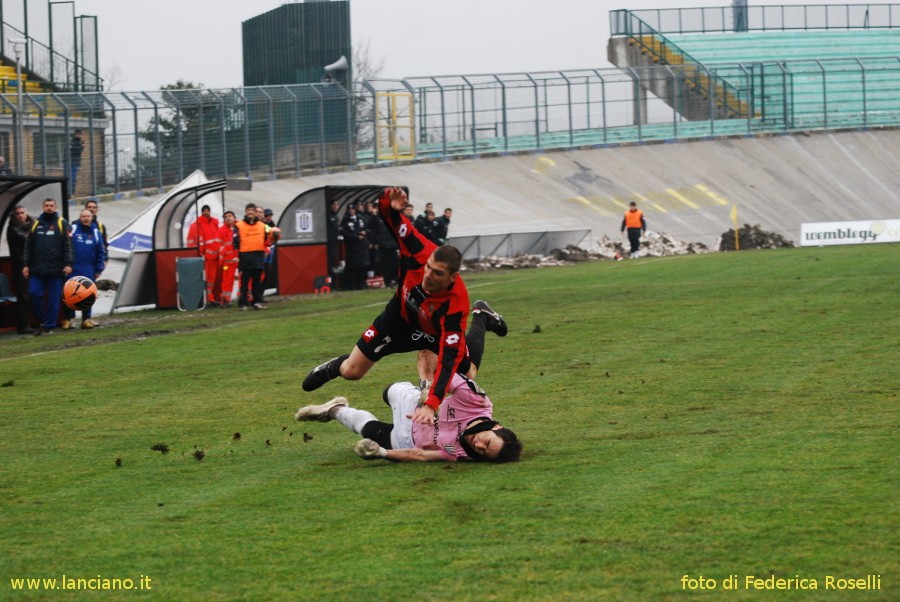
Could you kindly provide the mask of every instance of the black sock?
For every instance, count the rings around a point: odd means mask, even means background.
[[[472,316],[471,323],[466,334],[466,342],[469,353],[469,359],[476,369],[480,369],[480,367],[484,352],[485,341],[486,323],[489,317],[481,313],[477,313]]]
[[[391,444],[391,432],[393,428],[393,424],[376,421],[370,421],[364,425],[360,433],[362,437],[370,439],[376,442],[382,447],[386,449],[392,449]]]
[[[337,357],[330,361],[326,369],[326,373],[330,379],[334,379],[340,376],[340,368],[343,361],[349,358],[349,354],[344,354],[344,355]]]

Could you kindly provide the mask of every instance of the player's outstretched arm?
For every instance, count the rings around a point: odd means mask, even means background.
[[[414,448],[393,450],[386,450],[370,439],[362,439],[353,447],[356,454],[365,459],[374,459],[381,458],[396,462],[414,462],[447,461],[447,459],[440,451],[434,450],[425,450]]]
[[[444,461],[448,461],[441,452],[434,450],[425,450],[414,448],[411,449],[387,450],[387,454],[386,459],[397,462],[414,462],[419,461],[423,462]]]

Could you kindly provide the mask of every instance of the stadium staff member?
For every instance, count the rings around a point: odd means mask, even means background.
[[[622,222],[620,231],[624,233],[627,228],[627,234],[630,244],[630,258],[634,259],[638,257],[641,235],[646,233],[646,222],[642,213],[637,207],[635,202],[630,202],[629,210],[625,214]]]
[[[106,226],[98,219],[99,204],[96,200],[91,199],[91,200],[86,201],[85,206],[92,214],[92,223],[97,228],[101,235],[106,253],[108,257],[108,249],[109,245],[108,240],[108,235]]]
[[[238,271],[239,253],[235,245],[239,243],[239,235],[236,225],[236,215],[231,211],[225,211],[223,215],[224,222],[219,231],[219,236],[221,243],[219,258],[219,262],[221,275],[220,302],[221,307],[226,308],[230,306],[234,287],[235,278]]]
[[[56,201],[50,198],[43,200],[43,213],[35,220],[28,237],[25,248],[24,266],[22,270],[23,277],[30,279],[29,288],[34,318],[40,323],[34,331],[34,335],[50,334],[57,324],[64,281],[72,273],[73,253],[68,231],[70,226],[65,219],[58,215]]]
[[[206,282],[207,299],[208,303],[213,304],[217,303],[214,290],[219,266],[219,252],[221,245],[219,234],[220,225],[217,219],[211,216],[211,209],[209,205],[203,205],[201,209],[201,215],[190,225],[187,237],[187,247],[196,247],[204,261],[204,270]]]
[[[251,202],[246,205],[244,218],[235,224],[238,231],[239,269],[241,273],[241,280],[239,306],[245,310],[251,306],[255,309],[266,309],[261,302],[263,285],[261,277],[265,264],[267,240],[267,226],[257,216],[257,205]]]
[[[378,202],[380,215],[397,241],[400,251],[399,287],[383,311],[363,333],[350,353],[333,359],[313,369],[302,382],[304,391],[313,391],[338,376],[351,380],[360,380],[379,359],[392,354],[429,349],[438,355],[439,361],[423,405],[415,409],[411,419],[415,422],[431,424],[437,409],[448,392],[454,373],[467,374],[473,367],[467,355],[465,332],[469,311],[468,291],[459,273],[462,259],[459,250],[449,245],[439,247],[416,230],[408,218],[400,213],[408,202],[405,190],[396,187],[386,189]]]

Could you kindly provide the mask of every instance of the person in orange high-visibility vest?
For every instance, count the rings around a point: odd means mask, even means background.
[[[260,279],[263,284],[262,288],[263,294],[268,287],[266,284],[267,273],[272,265],[274,252],[273,246],[280,238],[281,231],[276,225],[273,219],[274,212],[270,209],[265,209],[261,206],[257,205],[256,210],[257,218],[266,225],[266,257]],[[261,297],[258,301],[262,301]]]
[[[621,226],[621,232],[623,233],[627,230],[627,234],[630,244],[630,258],[635,260],[638,256],[641,236],[646,233],[646,222],[642,213],[637,207],[635,202],[631,202],[628,210],[625,214]]]
[[[239,255],[239,268],[241,272],[241,282],[239,302],[240,309],[247,309],[251,306],[255,309],[266,309],[262,302],[262,286],[261,273],[265,266],[267,235],[266,224],[257,218],[256,204],[251,202],[246,205],[244,218],[236,223],[239,239],[238,247]]]
[[[219,255],[219,260],[221,275],[221,283],[219,296],[221,307],[225,308],[230,307],[236,275],[238,271],[239,252],[234,243],[239,234],[235,225],[236,217],[233,211],[226,211],[223,216],[224,222],[218,233],[221,243]]]
[[[201,207],[201,215],[190,226],[188,231],[186,247],[198,247],[200,256],[204,259],[204,269],[206,281],[207,298],[208,304],[216,304],[218,301],[215,294],[215,284],[219,267],[219,250],[221,243],[219,236],[220,225],[217,219],[211,216],[211,209],[208,204]]]

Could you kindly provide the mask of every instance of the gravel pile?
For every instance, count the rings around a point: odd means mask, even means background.
[[[759,224],[753,225],[745,224],[742,228],[738,230],[738,241],[740,250],[757,249],[786,248],[794,248],[794,243],[779,234],[763,230]],[[718,246],[718,251],[732,251],[736,250],[735,239],[735,232],[732,228],[721,235]]]

